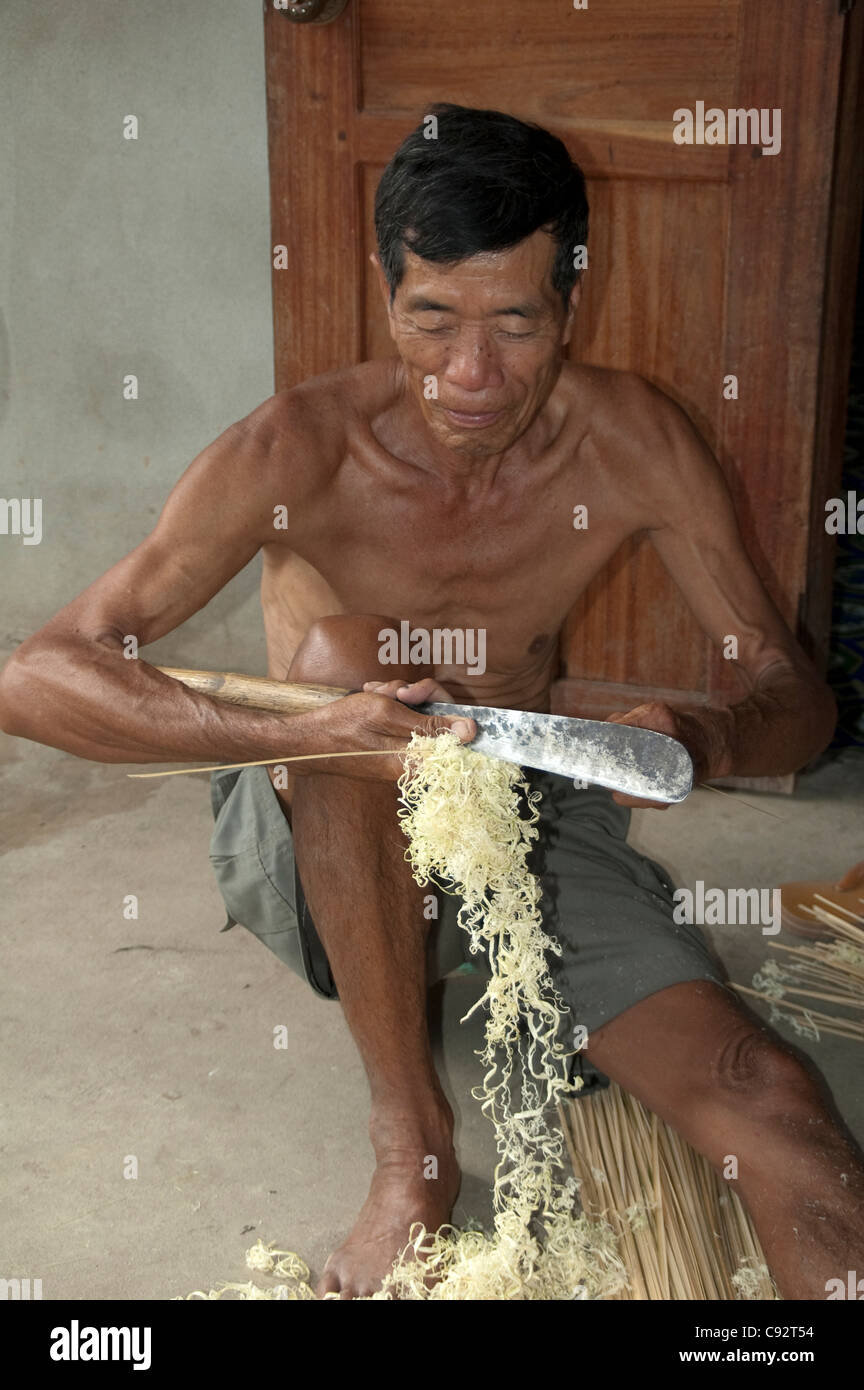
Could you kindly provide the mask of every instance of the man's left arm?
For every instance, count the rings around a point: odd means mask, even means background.
[[[683,411],[663,393],[650,386],[648,504],[653,518],[648,530],[653,545],[704,631],[722,649],[734,637],[738,652],[733,664],[748,694],[736,705],[675,707],[651,702],[613,720],[670,733],[688,747],[695,764],[695,782],[729,775],[752,776],[782,775],[799,769],[828,745],[836,723],[837,709],[833,695],[796,640],[765,589],[744,546],[727,484],[712,452]]]

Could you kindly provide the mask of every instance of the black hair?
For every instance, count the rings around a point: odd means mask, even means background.
[[[574,267],[574,248],[587,244],[588,208],[584,176],[560,139],[538,125],[525,122],[503,112],[437,103],[401,144],[384,170],[375,197],[375,224],[379,258],[393,299],[404,274],[404,248],[433,263],[455,264],[478,253],[509,249],[541,228],[546,228],[557,243],[551,282],[567,307],[570,291],[582,272]],[[429,115],[437,119],[437,138],[427,138],[433,128]]]

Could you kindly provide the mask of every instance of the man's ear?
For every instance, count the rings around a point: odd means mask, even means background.
[[[377,280],[382,296],[390,327],[391,337],[395,338],[392,319],[392,308],[390,298],[390,291],[388,283],[377,253],[371,251],[369,259],[375,270]]]
[[[582,281],[582,272],[571,289],[565,322],[562,344],[566,346],[570,341],[575,321],[576,312],[581,301]]]

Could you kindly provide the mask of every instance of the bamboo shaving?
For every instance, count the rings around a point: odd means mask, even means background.
[[[290,1279],[293,1283],[277,1285],[271,1288],[263,1288],[249,1281],[245,1283],[226,1282],[208,1291],[195,1291],[187,1296],[187,1300],[219,1300],[227,1293],[234,1292],[240,1301],[302,1301],[314,1300],[316,1296],[309,1283],[310,1271],[304,1261],[294,1252],[275,1250],[273,1244],[265,1245],[260,1239],[246,1252],[246,1264],[250,1271],[271,1275],[281,1279]]]

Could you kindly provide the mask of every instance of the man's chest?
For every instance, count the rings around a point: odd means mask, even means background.
[[[292,536],[292,549],[316,569],[347,609],[402,612],[410,618],[457,622],[469,616],[496,624],[525,614],[528,625],[559,625],[576,599],[634,529],[626,507],[588,478],[580,484],[559,477],[551,487],[538,478],[537,485],[515,488],[488,500],[452,501],[409,488],[389,493],[360,484],[314,516]]]
[[[557,666],[558,636],[572,605],[629,534],[621,511],[587,492],[562,488],[538,488],[535,494],[500,500],[489,506],[420,505],[410,496],[353,497],[351,507],[329,505],[326,520],[313,518],[295,533],[290,551],[269,547],[267,591],[276,614],[286,605],[303,613],[335,611],[385,614],[391,621],[382,634],[382,660],[433,667],[438,680],[478,702],[542,708]],[[296,586],[305,583],[309,592],[301,596]]]

